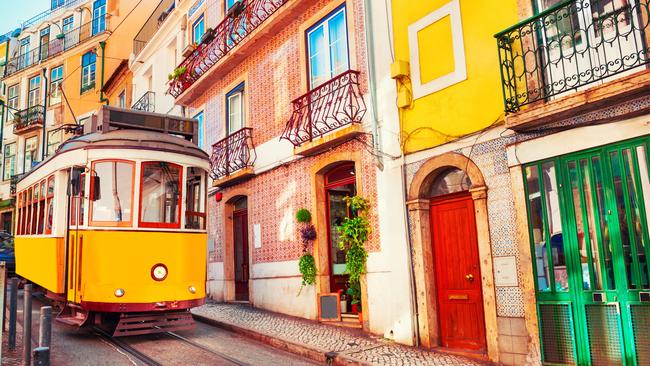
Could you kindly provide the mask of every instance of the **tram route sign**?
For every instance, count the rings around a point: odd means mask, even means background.
[[[180,136],[195,143],[198,143],[198,120],[191,118],[127,109],[107,105],[101,107],[98,120],[94,126],[88,126],[93,131],[106,132],[117,129],[137,129],[155,131]]]

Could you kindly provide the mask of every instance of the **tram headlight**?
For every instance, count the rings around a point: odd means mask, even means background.
[[[125,293],[125,291],[121,288],[119,288],[115,290],[114,295],[117,297],[123,297]]]
[[[168,272],[167,267],[163,264],[157,264],[152,267],[151,274],[152,278],[157,281],[163,281],[167,276]]]
[[[190,293],[195,294],[196,292],[196,288],[193,286],[189,286],[188,290],[189,290]]]

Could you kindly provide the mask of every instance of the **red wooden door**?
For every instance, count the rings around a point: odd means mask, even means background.
[[[431,203],[431,227],[437,292],[437,299],[441,345],[450,348],[473,350],[485,350],[486,346],[480,270],[473,200],[468,193],[457,195],[451,195],[434,199]]]
[[[249,289],[248,285],[249,281],[249,265],[248,244],[247,209],[235,211],[233,214],[234,244],[235,280],[235,300],[240,301],[249,301]]]

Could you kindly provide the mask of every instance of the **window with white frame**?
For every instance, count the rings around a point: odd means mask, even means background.
[[[82,56],[82,68],[81,91],[82,93],[91,89],[94,89],[95,85],[96,67],[96,54],[91,51]]]
[[[16,143],[6,144],[4,150],[3,173],[3,180],[9,180],[15,173],[16,151]]]
[[[62,141],[63,134],[63,130],[59,129],[55,130],[53,130],[48,132],[47,137],[47,156],[50,156],[54,154],[61,143]]]
[[[33,136],[26,139],[25,140],[24,156],[23,165],[23,172],[29,172],[32,168],[33,164],[37,161],[38,139],[38,136]]]
[[[204,112],[202,111],[197,114],[193,117],[198,120],[198,139],[197,144],[202,150],[204,147]]]
[[[192,42],[195,44],[199,44],[203,35],[205,32],[205,23],[204,16],[203,14],[193,23],[192,30]]]
[[[66,33],[68,31],[72,30],[74,26],[74,16],[72,15],[63,19],[63,25],[62,29],[63,33]]]
[[[40,89],[41,81],[40,74],[29,79],[28,105],[28,108],[30,108],[41,104],[41,94]]]
[[[92,32],[92,36],[102,32],[106,31],[106,0],[96,0],[93,4],[93,9]]]
[[[8,87],[7,92],[7,99],[8,113],[7,122],[12,124],[13,120],[13,114],[19,110],[19,96],[20,84],[16,84]]]
[[[59,88],[63,80],[63,65],[51,69],[50,74],[50,97],[49,104],[52,105],[57,104],[61,102],[61,92]]]
[[[56,9],[63,6],[65,2],[65,0],[51,0],[51,10],[55,10]]]
[[[244,127],[245,123],[244,96],[244,83],[243,82],[226,94],[226,98],[227,134],[229,135],[239,130]]]
[[[327,81],[349,69],[349,50],[346,20],[346,10],[345,6],[341,6],[315,25],[308,29],[306,33],[307,39],[307,46],[309,73],[309,84],[311,89],[323,84]]]

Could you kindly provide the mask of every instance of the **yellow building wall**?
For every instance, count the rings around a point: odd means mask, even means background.
[[[419,54],[418,60],[410,60],[409,28],[432,13],[454,2],[447,0],[411,1],[393,0],[392,4],[395,54],[396,60],[408,61],[410,65],[410,75],[397,79],[398,92],[405,101],[405,107],[400,108],[401,140],[406,154],[430,148],[486,128],[502,120],[504,109],[496,40],[493,35],[517,22],[516,0],[459,0],[462,29],[463,50],[466,66],[466,79],[419,98],[412,98],[414,77],[413,72],[419,61],[420,83],[426,83],[443,78],[456,71],[453,38],[462,34],[452,31],[452,18],[447,15],[415,32]]]
[[[5,42],[0,44],[0,64],[4,64],[6,60],[7,46],[8,44],[9,43]],[[0,76],[4,74],[4,66],[0,66]],[[5,100],[4,94],[0,91],[0,100]],[[0,87],[2,87],[2,83],[0,81]]]

